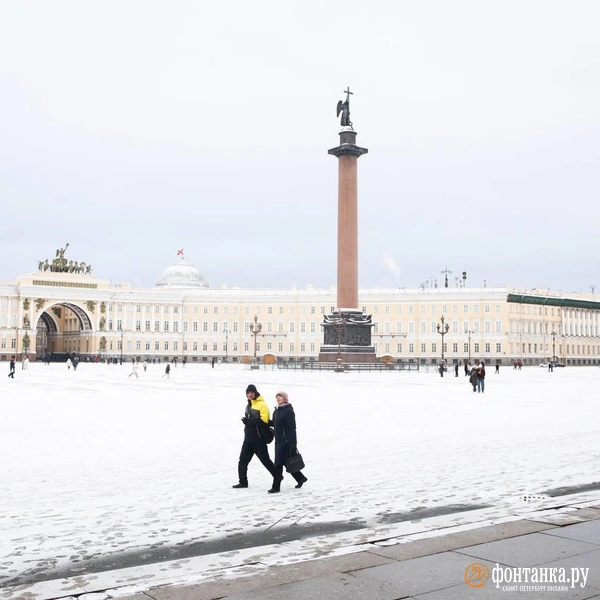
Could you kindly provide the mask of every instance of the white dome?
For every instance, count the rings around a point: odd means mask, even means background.
[[[184,260],[173,263],[164,270],[156,283],[156,287],[189,288],[209,288],[209,284],[200,273],[196,267],[187,261]]]

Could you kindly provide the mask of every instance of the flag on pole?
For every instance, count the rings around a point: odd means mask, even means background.
[[[179,249],[177,252],[177,256],[181,256],[183,260],[184,252],[184,250],[183,249]]]

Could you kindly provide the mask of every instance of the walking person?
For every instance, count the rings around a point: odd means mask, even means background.
[[[477,391],[477,367],[473,366],[470,370],[470,374],[469,381],[472,386],[472,391],[475,392]]]
[[[128,377],[130,378],[133,374],[137,378],[139,378],[138,371],[139,366],[137,362],[134,358],[132,365],[132,372],[131,372]]]
[[[495,368],[495,374],[499,374],[499,370],[500,364],[498,363],[496,363]]]
[[[458,377],[459,373],[459,366],[457,362],[455,365],[455,377]]]
[[[467,363],[468,362],[465,362],[464,367],[464,372],[465,376],[469,376],[470,371],[469,366]]]
[[[143,369],[145,373],[147,370],[148,363],[148,359],[145,359],[143,365]]]
[[[275,433],[275,472],[272,487],[267,493],[276,493],[280,492],[280,486],[283,479],[283,468],[288,457],[297,452],[297,442],[295,414],[287,393],[283,391],[279,391],[276,395],[277,406],[273,413],[273,422]],[[300,471],[290,473],[297,483],[296,488],[301,488],[308,478]]]
[[[70,358],[68,358],[66,362],[68,370],[70,370],[72,365],[72,362]]]
[[[8,377],[13,378],[14,380],[15,368],[15,360],[13,357],[10,361],[9,366],[9,372]]]
[[[168,380],[170,377],[170,373],[171,367],[169,363],[167,363],[165,370],[165,372],[162,377],[167,377]]]
[[[24,369],[27,370],[28,370],[30,362],[28,356],[26,356],[24,362]]]
[[[484,393],[485,387],[485,367],[482,361],[476,371],[477,393]]]
[[[244,439],[240,453],[238,465],[238,474],[239,482],[231,487],[236,488],[248,488],[247,470],[251,460],[255,454],[274,479],[277,477],[275,467],[269,455],[266,442],[260,432],[270,431],[269,425],[270,421],[270,411],[264,399],[253,384],[249,384],[246,390],[247,403],[244,416],[241,420],[244,424]]]

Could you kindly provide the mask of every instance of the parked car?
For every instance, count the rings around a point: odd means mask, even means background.
[[[556,367],[564,367],[565,365],[557,361],[552,361],[554,362],[544,362],[540,363],[539,367],[546,368],[548,368],[550,365],[551,364],[553,368]]]

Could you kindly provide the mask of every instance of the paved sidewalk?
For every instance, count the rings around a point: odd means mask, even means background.
[[[51,586],[60,582],[41,583],[34,589],[7,589],[0,591],[0,598],[24,600],[59,598],[83,600],[102,600],[115,597],[124,600],[277,600],[282,599],[305,600],[393,600],[407,598],[423,600],[481,600],[491,598],[521,598],[531,600],[539,598],[574,599],[600,598],[600,504],[563,507],[557,510],[541,510],[521,519],[485,526],[449,528],[450,533],[430,530],[419,539],[407,539],[411,536],[371,540],[340,555],[272,566],[261,564],[260,559],[249,559],[243,570],[226,575],[210,575],[211,569],[195,566],[198,578],[207,577],[203,582],[186,585],[163,584],[154,586],[149,582],[138,592],[124,584],[131,573],[124,574],[122,587],[102,587],[103,581],[115,581],[115,575],[101,573],[70,581],[70,588],[64,585],[53,594]],[[523,568],[534,567],[564,568],[568,582],[537,583],[531,579],[518,583],[514,581],[494,582],[492,575],[498,564],[511,580],[507,567]],[[264,547],[262,556],[271,558],[278,553],[278,546]],[[153,566],[154,571],[168,572],[173,565],[163,563]],[[476,577],[487,567],[490,579]],[[572,568],[577,570],[579,581],[572,581]],[[138,582],[145,577],[144,572],[136,569]],[[215,557],[206,557],[214,569]],[[478,571],[468,567],[477,563],[481,564]],[[465,583],[466,576],[472,585],[484,585],[476,588]],[[585,579],[581,570],[587,568]]]
[[[285,599],[302,600],[333,599],[354,600],[394,600],[404,598],[423,600],[461,600],[497,598],[510,599],[564,598],[577,599],[600,598],[600,504],[552,516],[527,519],[390,546],[373,544],[368,550],[348,555],[271,568],[249,577],[213,581],[187,586],[157,588],[143,593],[125,597],[120,600],[274,600]],[[575,583],[538,583],[538,589],[517,590],[521,586],[536,586],[532,583],[493,583],[491,573],[497,562],[501,567],[564,567],[570,580],[572,568],[589,568],[585,587],[581,587],[582,581]],[[490,579],[479,589],[465,584],[465,570],[474,563],[481,563],[489,567]],[[552,591],[548,587],[559,588],[566,586],[566,591]]]

